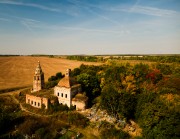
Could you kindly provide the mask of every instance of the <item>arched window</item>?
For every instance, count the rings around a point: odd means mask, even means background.
[[[57,93],[57,96],[59,96],[59,93]]]
[[[62,92],[61,97],[63,97],[63,93]]]

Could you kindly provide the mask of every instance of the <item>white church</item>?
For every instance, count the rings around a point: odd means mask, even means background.
[[[86,107],[88,98],[80,92],[82,91],[81,89],[81,85],[76,82],[75,79],[70,76],[71,69],[67,69],[66,72],[65,77],[60,80],[57,86],[54,87],[54,95],[57,96],[60,104],[64,104],[65,106],[65,103],[68,107],[73,106],[77,107],[76,108],[76,110],[84,110]]]

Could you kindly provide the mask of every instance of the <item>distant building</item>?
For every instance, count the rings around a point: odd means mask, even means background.
[[[44,88],[44,74],[41,68],[40,63],[38,60],[38,64],[35,70],[33,81],[33,87],[32,92],[40,91],[40,90]]]
[[[65,103],[68,107],[72,106],[76,106],[77,111],[78,110],[82,110],[86,108],[86,104],[88,99],[85,95],[81,94],[81,85],[76,82],[75,79],[70,76],[71,69],[67,69],[66,72],[65,77],[59,81],[58,85],[54,87],[54,95],[57,96],[60,104],[64,104],[65,106]]]

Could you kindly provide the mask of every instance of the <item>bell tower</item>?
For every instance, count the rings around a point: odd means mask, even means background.
[[[44,88],[44,74],[41,68],[40,63],[38,60],[38,64],[35,70],[33,81],[33,88],[32,92],[35,92],[40,90]]]
[[[65,77],[70,77],[70,75],[71,69],[67,69],[66,72]]]

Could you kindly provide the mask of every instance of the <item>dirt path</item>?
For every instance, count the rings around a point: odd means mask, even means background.
[[[49,117],[53,115],[43,115],[32,112],[28,110],[24,107],[23,106],[19,101],[14,95],[16,95],[20,93],[22,91],[26,89],[27,89],[29,88],[25,88],[23,89],[18,90],[5,93],[0,94],[0,98],[2,96],[11,96],[11,97],[15,103],[19,104],[20,105],[20,109],[23,111],[28,113],[28,114],[40,117]]]

